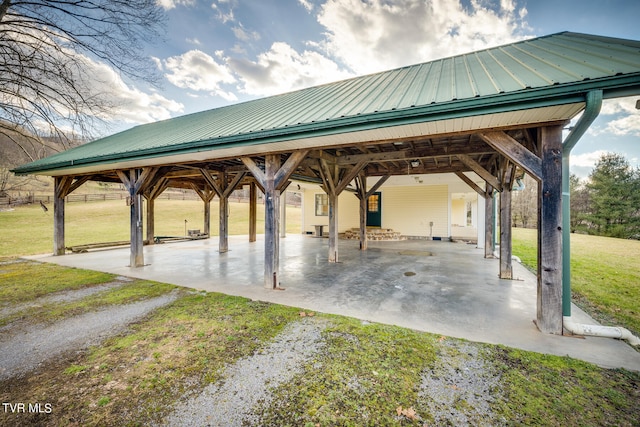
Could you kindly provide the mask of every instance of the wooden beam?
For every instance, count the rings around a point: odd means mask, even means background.
[[[539,181],[541,178],[541,159],[517,141],[503,131],[490,131],[486,132],[481,132],[477,134],[479,137],[501,154],[520,166],[535,179]]]
[[[465,165],[471,169],[489,184],[500,191],[502,191],[502,186],[498,179],[488,171],[481,165],[467,155],[463,154],[458,154],[456,157]]]
[[[458,171],[459,172],[455,172],[456,175],[480,195],[484,197],[485,195],[485,190],[481,188],[472,180],[463,173]]]
[[[361,161],[372,162],[378,163],[427,159],[441,157],[456,156],[459,154],[489,154],[495,152],[484,143],[471,143],[462,147],[442,147],[414,149],[408,149],[395,151],[357,154],[352,154],[336,157],[336,164],[341,166],[351,164],[355,164]]]
[[[287,159],[283,165],[279,168],[274,178],[276,187],[279,191],[283,191],[283,190],[287,184],[287,182],[293,173],[298,167],[307,155],[310,150],[299,150],[293,152]]]
[[[542,177],[538,187],[539,206],[538,219],[538,273],[537,296],[537,315],[536,324],[542,332],[554,334],[562,334],[562,256],[562,161],[562,126],[541,127],[539,140],[542,151]]]
[[[254,162],[252,158],[248,157],[242,157],[241,160],[262,188],[263,192],[266,187],[266,183],[267,179],[265,172]]]
[[[343,192],[352,180],[355,179],[362,169],[367,165],[367,161],[361,161],[355,165],[356,166],[351,167],[345,175],[336,186],[336,192],[338,195]]]
[[[219,197],[222,193],[223,195],[223,190],[219,185],[215,178],[213,176],[208,170],[204,169],[200,169],[201,174],[205,180],[211,187]]]
[[[367,199],[379,189],[390,177],[390,175],[385,175],[378,179],[378,180],[371,189],[366,192],[366,197]]]
[[[160,168],[154,167],[146,167],[142,169],[142,171],[138,179],[135,184],[135,195],[144,193],[148,185],[154,180],[155,176],[159,169]]]
[[[76,178],[75,182],[71,183],[69,186],[65,195],[65,197],[74,191],[89,180],[92,176],[83,176]]]
[[[245,176],[246,172],[243,171],[236,174],[232,181],[224,188],[223,195],[221,196],[228,198],[231,194],[234,191]]]

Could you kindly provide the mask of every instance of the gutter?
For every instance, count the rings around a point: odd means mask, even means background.
[[[562,278],[563,290],[562,308],[563,316],[571,316],[571,277],[570,254],[570,157],[571,151],[575,146],[599,114],[602,104],[603,94],[602,90],[594,90],[586,93],[586,106],[583,114],[580,118],[563,143],[562,164],[562,232],[563,254]]]
[[[586,109],[563,143],[562,164],[562,212],[563,216],[562,227],[563,264],[562,269],[562,281],[563,289],[562,296],[563,328],[573,334],[600,337],[614,338],[628,341],[631,346],[640,346],[640,339],[625,328],[575,323],[571,317],[571,300],[570,227],[570,154],[572,150],[599,114],[602,105],[603,95],[602,90],[594,90],[586,93]]]

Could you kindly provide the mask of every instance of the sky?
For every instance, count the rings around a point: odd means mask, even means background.
[[[423,62],[563,31],[569,31],[640,40],[640,1],[636,0],[156,0],[167,14],[165,39],[147,47],[145,54],[153,58],[161,81],[159,87],[151,87],[141,82],[125,81],[113,72],[112,96],[121,109],[107,119],[109,133],[147,123],[356,76]],[[608,151],[624,155],[633,167],[640,166],[640,111],[635,108],[638,97],[605,101],[600,115],[572,152],[572,172],[586,178],[601,154]]]

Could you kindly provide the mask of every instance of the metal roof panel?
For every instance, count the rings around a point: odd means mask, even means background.
[[[500,108],[513,109],[516,102],[531,108],[574,102],[563,99],[564,94],[574,95],[595,88],[613,91],[619,87],[630,93],[640,93],[640,41],[626,40],[565,32],[470,53],[304,89],[138,126],[15,169],[19,173],[39,172],[89,162],[167,155],[181,151],[214,151],[233,144],[254,145],[267,141],[297,139],[350,130],[363,130],[392,125],[391,121],[401,122],[426,120],[444,114],[461,117],[496,113]]]

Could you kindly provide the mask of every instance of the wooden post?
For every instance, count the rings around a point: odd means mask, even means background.
[[[282,238],[286,238],[286,191],[282,191],[281,193],[280,208],[280,237]]]
[[[288,179],[305,157],[309,150],[301,150],[292,153],[281,167],[281,155],[271,154],[265,156],[265,167],[263,171],[250,157],[241,157],[243,162],[263,189],[265,197],[265,262],[264,287],[270,289],[279,289],[279,209],[281,192],[288,184]]]
[[[329,223],[328,260],[330,263],[334,263],[338,262],[338,220],[337,216],[338,212],[338,195],[332,193],[328,195],[328,217]]]
[[[146,229],[147,241],[149,245],[153,245],[155,242],[155,201],[168,186],[169,180],[161,176],[161,174],[156,174],[155,179],[151,181],[143,193],[144,198],[147,200],[147,208]]]
[[[196,193],[200,197],[204,204],[203,227],[204,232],[209,238],[211,235],[210,229],[211,217],[211,200],[215,197],[216,193],[205,185],[205,188],[201,189],[195,184],[192,184],[191,187]]]
[[[249,242],[256,242],[257,226],[257,187],[256,183],[252,181],[250,184],[249,209]]]
[[[145,168],[143,169],[132,169],[128,171],[128,174],[123,171],[116,171],[129,193],[128,202],[130,206],[130,244],[131,242],[130,263],[130,267],[139,267],[144,266],[143,245],[143,241],[142,194],[149,191],[151,184],[155,179],[159,170],[158,168]]]
[[[142,196],[136,192],[136,185],[140,178],[140,170],[136,169],[129,170],[128,185],[125,183],[129,192],[130,214],[130,241],[131,245],[130,258],[130,267],[139,267],[144,266],[143,245],[142,209]]]
[[[485,196],[485,243],[484,247],[485,249],[485,258],[493,258],[494,256],[495,247],[493,235],[494,231],[493,229],[494,223],[494,212],[493,187],[488,184],[486,185]]]
[[[372,195],[391,177],[388,175],[381,177],[369,191],[366,190],[367,186],[367,179],[365,173],[359,173],[356,179],[356,196],[359,200],[359,210],[360,216],[359,220],[360,226],[360,250],[367,250],[368,242],[366,224],[368,198]]]
[[[367,164],[365,160],[359,162],[350,168],[345,168],[345,173],[341,173],[339,166],[334,163],[330,165],[325,159],[321,158],[318,161],[319,172],[323,182],[323,190],[328,194],[329,210],[329,237],[328,262],[338,262],[338,198],[339,196],[353,180],[358,178],[358,176]]]
[[[65,198],[72,192],[87,181],[89,180],[90,176],[86,176],[78,177],[74,182],[74,177],[70,176],[54,177],[54,243],[53,254],[56,256],[65,254]]]
[[[207,198],[206,200],[203,200],[204,207],[203,212],[203,233],[209,237],[211,236],[211,230],[210,232],[211,222],[211,199]]]
[[[367,199],[366,195],[362,195],[364,196],[359,198],[359,233],[360,239],[359,250],[366,251],[368,247],[367,224],[366,220],[367,218]]]
[[[65,197],[63,189],[64,177],[55,177],[54,180],[54,242],[53,255],[57,256],[66,254],[65,253]]]
[[[537,297],[537,316],[536,323],[541,332],[555,334],[562,334],[562,203],[562,126],[551,126],[540,128],[540,138],[542,150],[542,178],[539,183],[538,238],[538,274]]]
[[[512,263],[511,208],[511,190],[509,185],[503,185],[503,189],[500,195],[500,279],[513,279]]]
[[[213,175],[207,169],[200,169],[201,173],[205,180],[218,196],[219,198],[219,252],[224,253],[228,251],[228,216],[229,212],[228,207],[228,199],[230,195],[244,177],[246,172],[237,173],[231,183],[228,182],[227,173],[223,171],[218,174],[218,180],[214,179]]]
[[[146,222],[146,234],[147,238],[146,239],[149,245],[153,245],[155,243],[154,239],[155,235],[155,198],[148,197],[145,198],[147,202],[146,209],[147,213]]]
[[[224,171],[218,174],[218,179],[220,186],[221,193],[219,194],[219,252],[224,253],[228,252],[228,220],[229,210],[228,199],[229,195],[226,191],[228,184],[227,179],[227,175]]]
[[[275,289],[280,285],[278,281],[279,251],[279,213],[280,191],[276,189],[275,176],[280,167],[281,161],[279,155],[267,155],[265,158],[265,173],[266,181],[264,186],[265,194],[265,274],[264,279],[266,288]]]

